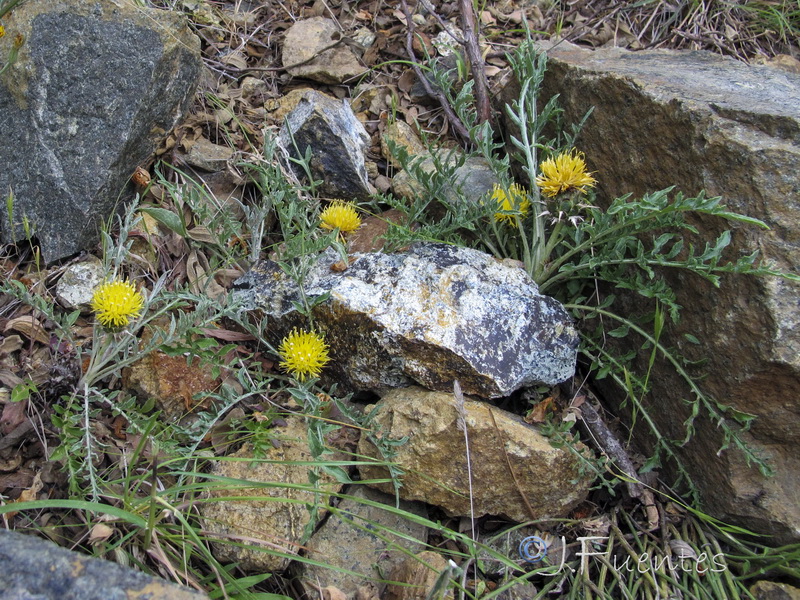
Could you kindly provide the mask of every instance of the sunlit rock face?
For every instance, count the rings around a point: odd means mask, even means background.
[[[560,383],[574,374],[578,336],[568,312],[556,300],[540,294],[533,280],[520,267],[510,266],[476,250],[445,245],[419,243],[404,252],[355,254],[349,257],[349,266],[341,271],[339,255],[329,249],[313,267],[305,283],[305,292],[310,301],[329,293],[329,298],[314,308],[314,323],[330,345],[332,361],[325,373],[347,391],[383,391],[416,383],[433,390],[452,391],[454,380],[458,379],[464,392],[486,398],[502,397],[526,385]],[[296,283],[288,279],[276,262],[264,262],[237,282],[238,294],[252,308],[259,308],[269,320],[268,334],[273,345],[293,327],[306,325],[292,304],[301,300]]]
[[[517,522],[566,515],[587,497],[594,475],[583,463],[579,455],[587,450],[580,442],[571,448],[556,447],[534,426],[527,424],[519,417],[485,402],[466,399],[461,404],[453,393],[434,392],[414,387],[387,392],[375,408],[373,423],[387,439],[405,439],[404,443],[395,447],[392,460],[403,472],[399,494],[402,499],[423,501],[440,507],[452,515],[464,516],[503,515]],[[375,458],[377,462],[364,461],[359,466],[362,480],[381,482],[369,484],[387,493],[393,493],[394,489],[388,469],[383,465],[380,452],[367,435],[361,437],[358,448],[359,455]],[[467,448],[463,427],[466,427],[469,443]]]
[[[727,256],[731,261],[756,251],[767,265],[798,275],[800,260],[800,76],[775,67],[750,65],[706,52],[660,51],[631,52],[613,47],[590,51],[561,41],[549,49],[543,97],[558,93],[567,119],[578,121],[590,107],[594,108],[577,141],[598,181],[598,203],[630,192],[635,196],[671,186],[692,196],[704,189],[709,196],[720,196],[728,209],[757,218],[769,225],[769,230],[706,217],[693,220],[703,239],[685,232],[686,242],[701,247],[725,229],[733,229]],[[800,540],[800,452],[800,283],[787,280],[726,275],[718,288],[697,277],[673,270],[666,273],[683,307],[680,323],[670,325],[663,341],[691,359],[703,362],[701,388],[717,401],[757,417],[744,439],[775,471],[774,477],[765,477],[732,447],[717,455],[725,439],[715,419],[698,418],[694,440],[678,450],[703,495],[704,507],[718,517],[787,542]],[[685,401],[694,395],[666,364],[657,364],[650,377],[652,388],[646,407],[663,435],[680,440],[684,435],[683,424],[692,410]],[[634,296],[627,299],[632,312],[653,309]],[[692,334],[701,344],[688,343],[685,334]],[[640,357],[645,370],[649,354]],[[636,434],[639,442],[649,438]]]

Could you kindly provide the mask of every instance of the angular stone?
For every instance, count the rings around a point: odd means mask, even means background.
[[[362,499],[395,508],[395,496],[382,493],[359,484],[349,494],[349,498],[342,499],[337,508],[307,543],[308,558],[334,568],[325,568],[308,564],[304,565],[301,581],[310,597],[316,596],[319,588],[334,586],[347,595],[353,594],[365,583],[374,585],[381,593],[385,585],[383,574],[390,572],[406,557],[406,552],[419,552],[424,549],[427,539],[427,527],[395,513],[361,502]],[[427,508],[421,503],[401,501],[398,509],[427,519]],[[336,568],[361,574],[353,575]],[[389,529],[402,535],[389,534]]]
[[[365,72],[367,69],[361,65],[349,46],[343,43],[330,47],[342,38],[342,34],[333,20],[322,17],[314,17],[294,23],[286,32],[283,44],[282,64],[293,77],[306,78],[325,84],[340,84]]]
[[[134,186],[126,183],[137,166],[149,157],[187,109],[202,69],[198,39],[191,33],[184,18],[175,12],[142,8],[131,3],[100,0],[88,3],[77,0],[26,0],[3,18],[8,35],[0,39],[0,56],[8,56],[16,34],[25,36],[17,61],[0,77],[0,126],[4,138],[0,148],[0,188],[4,199],[13,191],[13,225],[4,209],[0,215],[0,242],[24,239],[26,221],[38,240],[47,263],[89,248],[99,240],[99,225],[109,218],[120,197],[131,196]]]
[[[401,478],[400,496],[407,500],[418,500],[440,507],[451,515],[468,516],[473,508],[475,518],[485,515],[502,515],[519,522],[535,519],[565,516],[587,496],[594,477],[588,470],[582,473],[580,461],[574,453],[564,448],[555,448],[538,430],[515,415],[484,402],[464,400],[464,413],[469,439],[470,461],[468,466],[465,436],[458,424],[459,413],[454,395],[424,390],[415,387],[390,391],[379,401],[374,423],[381,435],[390,439],[408,438],[406,443],[395,447],[396,454],[392,459],[405,473]],[[387,478],[389,474],[385,467],[361,465],[359,470],[363,480]],[[358,448],[359,454],[381,460],[381,454],[368,437],[362,435]],[[393,492],[393,483],[371,484],[387,493]],[[467,474],[471,468],[472,490]],[[580,444],[575,448],[580,452],[585,448]]]
[[[367,132],[346,101],[339,101],[314,90],[308,90],[301,97],[280,131],[279,142],[292,157],[305,156],[307,147],[311,149],[311,172],[315,180],[321,180],[320,192],[330,197],[348,200],[368,198],[371,192],[365,164],[365,152],[370,140]],[[299,178],[306,176],[301,168],[292,164]]]
[[[154,400],[164,419],[172,422],[180,420],[183,415],[209,407],[210,402],[207,398],[219,388],[221,381],[212,377],[208,365],[203,364],[196,358],[189,365],[185,356],[170,356],[159,350],[154,350],[133,363],[130,368],[123,371],[125,387],[142,398]],[[202,399],[195,401],[195,395]]]
[[[68,266],[56,286],[56,297],[66,308],[73,309],[77,308],[88,309],[93,297],[96,287],[103,282],[105,271],[102,261],[91,255],[86,260]]]
[[[153,400],[165,420],[175,422],[190,414],[211,408],[213,401],[213,393],[218,390],[225,375],[224,369],[218,378],[213,378],[208,364],[203,363],[194,356],[189,364],[185,355],[172,356],[160,350],[153,350],[135,361],[130,367],[123,370],[123,382],[124,388],[131,391],[144,400]],[[161,318],[151,327],[145,328],[140,345],[150,344],[157,328],[168,328],[169,324],[168,320]]]
[[[800,588],[783,583],[762,580],[752,585],[749,591],[756,600],[800,600]]]
[[[763,220],[771,227],[768,231],[705,218],[694,221],[707,240],[725,229],[734,229],[729,256],[735,258],[758,250],[767,264],[797,274],[800,253],[800,76],[767,66],[752,66],[705,52],[642,51],[630,52],[610,47],[590,52],[565,42],[550,48],[543,97],[558,93],[567,119],[576,121],[593,105],[594,111],[579,137],[579,147],[597,178],[601,198],[614,198],[630,191],[635,196],[674,185],[691,196],[703,189],[711,196],[721,196],[729,209]],[[698,419],[694,441],[679,450],[703,496],[705,506],[714,516],[775,537],[776,542],[800,541],[800,452],[800,290],[800,284],[780,280],[725,276],[720,289],[687,274],[667,273],[683,308],[681,321],[664,340],[692,360],[704,360],[702,388],[716,400],[757,417],[747,438],[752,447],[772,464],[777,474],[766,479],[734,449],[715,455],[722,442],[720,428],[708,419]],[[669,369],[660,367],[650,375],[652,405],[649,413],[667,437],[681,439],[690,391]],[[699,347],[684,342],[683,333],[690,333],[702,342]]]
[[[427,153],[427,150],[411,126],[405,122],[400,120],[396,120],[387,126],[384,134],[381,138],[381,153],[392,166],[399,168],[400,166],[399,162],[393,157],[389,147],[389,141],[400,147],[404,148],[408,152],[409,156],[415,156]]]
[[[204,594],[145,574],[109,561],[82,555],[39,538],[0,528],[0,561],[3,565],[0,577],[0,596],[5,600],[104,600],[111,598],[135,598],[155,600],[201,600],[209,597]]]
[[[493,190],[494,186],[498,181],[487,160],[478,156],[473,156],[465,159],[464,164],[455,169],[450,183],[444,188],[443,193],[448,201],[452,203],[461,202],[465,199],[471,202],[479,202],[487,197]],[[394,191],[399,197],[410,198],[421,192],[421,186],[407,171],[403,170],[394,175],[392,181]],[[431,173],[437,169],[433,158],[424,158],[420,164],[420,168],[427,173]],[[455,156],[446,161],[450,164],[454,164]]]
[[[214,461],[210,471],[213,475],[267,485],[250,488],[214,488],[209,491],[211,499],[234,495],[260,497],[265,500],[218,501],[204,502],[200,508],[207,529],[220,537],[221,541],[213,544],[214,554],[220,561],[240,563],[243,569],[260,573],[284,570],[301,548],[302,535],[312,516],[304,504],[315,502],[326,504],[325,492],[338,492],[342,486],[326,473],[320,473],[317,495],[295,486],[309,486],[309,463],[313,458],[308,447],[306,426],[303,419],[288,419],[285,427],[274,428],[276,447],[267,450],[264,461],[255,461],[252,445],[248,444],[229,457],[237,460]],[[244,538],[250,547],[239,546],[232,543]],[[345,460],[344,456],[333,454],[333,460]]]
[[[451,390],[457,378],[465,392],[485,397],[502,397],[524,386],[540,383],[553,384],[566,380],[574,373],[578,335],[567,312],[556,300],[539,294],[537,287],[524,270],[507,265],[480,251],[448,245],[417,243],[407,251],[394,254],[374,253],[352,255],[346,271],[333,266],[341,260],[336,252],[329,248],[312,268],[305,281],[305,293],[310,301],[326,293],[330,298],[314,307],[314,323],[325,334],[333,361],[325,371],[347,390],[383,391],[417,382],[431,389]],[[242,300],[252,308],[261,308],[270,320],[271,341],[275,346],[293,326],[306,326],[292,304],[300,300],[298,289],[276,263],[267,260],[235,283]]]
[[[225,169],[229,160],[233,157],[234,151],[229,147],[216,144],[203,137],[199,137],[192,145],[185,159],[188,164],[207,171],[219,171]]]

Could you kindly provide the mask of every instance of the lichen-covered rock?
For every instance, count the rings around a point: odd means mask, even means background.
[[[407,442],[394,448],[396,454],[391,458],[405,473],[401,478],[400,496],[407,500],[419,500],[438,506],[451,515],[468,516],[474,509],[474,516],[502,515],[519,522],[534,519],[565,516],[587,496],[593,477],[582,470],[580,459],[568,449],[555,447],[535,428],[514,415],[484,402],[465,400],[463,408],[469,443],[469,465],[464,431],[459,426],[459,409],[454,395],[413,388],[390,391],[379,401],[373,423],[381,436],[391,439],[407,438]],[[363,480],[389,478],[386,467],[365,464],[358,466]],[[361,435],[358,454],[381,460],[381,454],[368,436]],[[387,493],[393,491],[393,483],[371,484]],[[467,474],[472,471],[472,490]]]
[[[300,97],[295,108],[289,113],[279,133],[279,143],[292,157],[304,157],[307,149],[311,149],[310,166],[313,178],[322,182],[319,188],[321,193],[330,197],[348,200],[368,198],[371,191],[365,164],[365,152],[369,142],[369,137],[363,125],[357,118],[346,101],[339,101],[314,90],[306,90]],[[292,164],[299,178],[306,175],[299,166]]]
[[[427,528],[423,525],[394,512],[385,510],[381,505],[394,509],[396,504],[394,495],[389,495],[361,485],[351,489],[347,498],[342,499],[337,508],[305,545],[308,549],[307,558],[328,565],[331,569],[309,564],[304,564],[300,580],[310,597],[316,597],[320,588],[333,586],[352,598],[361,585],[370,584],[380,593],[385,586],[385,574],[390,572],[407,556],[407,552],[419,552],[424,549],[427,539]],[[427,519],[427,507],[421,503],[401,501],[398,509]],[[362,499],[379,505],[365,504]],[[388,531],[396,532],[401,535],[392,534]]]
[[[200,506],[206,529],[219,536],[220,541],[213,544],[214,555],[220,560],[238,562],[244,569],[260,573],[284,570],[301,548],[300,543],[312,515],[304,503],[326,503],[325,492],[337,492],[342,486],[329,475],[322,472],[317,483],[317,496],[310,490],[309,471],[313,458],[308,447],[306,427],[302,419],[288,419],[285,427],[275,428],[275,447],[268,450],[263,461],[255,459],[252,446],[248,444],[228,457],[236,460],[221,460],[213,463],[209,472],[216,476],[261,484],[248,489],[238,485],[229,487],[214,487],[209,491],[211,499],[228,496],[255,497],[263,500],[224,500],[205,502]],[[240,540],[246,540],[249,548],[235,544]],[[333,460],[343,460],[343,456],[333,454]]]
[[[418,243],[406,251],[394,254],[372,253],[351,255],[348,269],[332,268],[341,258],[331,249],[325,252],[311,270],[305,282],[305,292],[310,301],[328,293],[331,297],[314,307],[315,325],[326,337],[333,361],[325,372],[349,391],[383,391],[417,382],[430,389],[451,390],[457,378],[465,392],[484,397],[502,397],[522,387],[539,383],[557,384],[574,374],[578,336],[568,313],[557,301],[541,294],[525,270],[509,266],[480,251],[441,244]],[[299,300],[298,288],[274,262],[266,261],[235,283],[250,308],[261,308],[270,320],[269,335],[274,346],[292,327],[305,324],[292,305]]]
[[[25,38],[17,59],[0,78],[0,126],[4,135],[0,150],[0,188],[4,198],[13,191],[13,211],[10,220],[7,210],[0,211],[0,243],[25,239],[26,225],[38,239],[45,261],[50,262],[89,248],[99,239],[99,225],[110,216],[120,198],[134,191],[125,185],[137,166],[149,157],[188,108],[202,69],[199,41],[179,13],[145,8],[129,2],[65,0],[26,0],[4,17],[5,36],[0,39],[0,57],[7,57],[18,34]]]
[[[88,309],[95,290],[103,281],[105,270],[103,263],[96,257],[89,255],[86,260],[75,263],[65,268],[64,273],[56,286],[56,295],[59,301],[66,307],[72,309],[77,308]]]
[[[709,196],[720,196],[730,209],[765,221],[771,230],[734,225],[729,257],[735,259],[757,250],[768,265],[798,274],[800,251],[800,76],[771,67],[750,65],[704,52],[649,51],[631,52],[612,47],[589,51],[561,41],[548,50],[548,72],[544,82],[545,97],[557,92],[567,119],[580,120],[589,106],[595,108],[580,136],[580,148],[598,180],[599,201],[630,193],[636,196],[673,185],[692,196],[704,188]],[[732,448],[718,455],[723,433],[714,420],[701,417],[695,423],[694,441],[679,450],[703,496],[704,507],[718,517],[787,542],[800,540],[800,452],[800,336],[799,283],[776,279],[725,276],[719,289],[700,278],[672,271],[665,273],[677,291],[682,310],[680,323],[671,327],[665,340],[691,359],[704,362],[702,388],[716,400],[757,417],[745,439],[775,470],[774,477],[764,477]],[[649,413],[666,437],[681,439],[692,393],[667,365],[657,365],[649,378],[652,388]],[[707,240],[732,226],[722,220],[704,217],[693,222]],[[685,342],[686,332],[700,340],[700,346]]]

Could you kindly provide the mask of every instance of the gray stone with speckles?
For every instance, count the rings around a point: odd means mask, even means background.
[[[0,194],[4,202],[0,217],[0,244],[24,241],[29,235],[37,238],[45,261],[49,263],[92,248],[99,240],[100,225],[135,194],[129,178],[139,164],[145,163],[187,111],[203,69],[199,39],[192,33],[184,16],[175,12],[143,8],[132,3],[107,0],[26,0],[2,18],[8,35],[0,38],[0,66],[10,54],[15,40],[24,39],[17,58],[0,77],[0,130],[4,135],[0,148]],[[5,200],[11,196],[11,210],[6,210]]]
[[[541,383],[552,385],[570,378],[574,372],[578,335],[566,310],[555,300],[539,293],[536,285],[522,268],[509,266],[480,251],[441,244],[418,243],[405,252],[393,254],[375,253],[352,255],[347,270],[331,269],[341,259],[331,248],[322,255],[309,274],[304,288],[310,301],[327,293],[331,296],[313,309],[315,325],[330,345],[332,361],[324,374],[347,391],[384,391],[417,383],[434,390],[451,391],[456,378],[465,393],[488,398],[502,397],[522,387]],[[261,309],[269,319],[269,341],[275,345],[294,326],[305,327],[305,322],[291,304],[299,300],[298,290],[275,262],[266,261],[236,282],[236,296],[252,309]]]

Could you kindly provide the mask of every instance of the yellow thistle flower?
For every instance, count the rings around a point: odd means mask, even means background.
[[[494,216],[496,221],[510,224],[514,224],[516,217],[524,217],[528,213],[530,206],[526,191],[520,186],[516,184],[509,186],[508,193],[500,186],[495,184],[491,198],[497,203],[497,207],[503,212],[497,212]]]
[[[338,229],[340,232],[345,233],[357,230],[361,224],[361,220],[352,204],[341,201],[334,201],[326,208],[322,212],[320,216],[322,228],[331,230]]]
[[[540,168],[543,174],[536,178],[536,183],[546,196],[554,197],[560,193],[574,188],[584,193],[587,187],[593,187],[597,181],[587,172],[583,153],[578,152],[574,149],[568,152],[563,152],[554,158],[547,159],[541,163]]]
[[[299,381],[303,381],[309,376],[315,377],[319,375],[323,367],[329,362],[328,347],[323,337],[315,332],[299,331],[295,327],[282,341],[278,350],[282,361],[279,365]]]
[[[134,318],[139,316],[144,307],[144,298],[136,289],[134,285],[128,281],[116,280],[101,284],[95,290],[91,303],[91,307],[101,324],[108,327],[120,327],[126,325]]]
[[[5,34],[5,28],[0,23],[0,37],[3,37]]]

